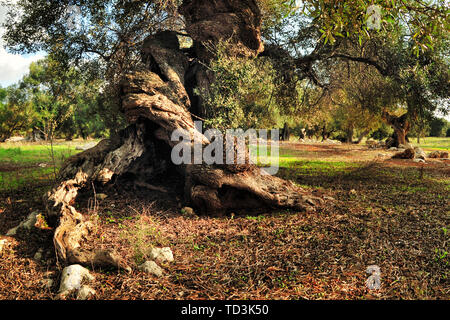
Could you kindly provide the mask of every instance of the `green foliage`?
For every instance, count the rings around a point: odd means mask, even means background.
[[[112,132],[123,128],[124,120],[121,116],[118,85],[124,74],[132,70],[141,62],[140,49],[145,38],[159,30],[172,29],[182,31],[181,25],[177,19],[176,8],[180,4],[180,0],[125,0],[50,1],[46,0],[21,0],[10,3],[3,39],[10,50],[22,53],[31,53],[39,51],[45,51],[64,68],[79,67],[91,80],[96,79],[104,82],[100,99],[88,113],[86,108],[82,107],[81,117],[98,118]],[[82,135],[91,134],[85,132],[96,131],[97,136],[107,134],[104,128],[98,128],[99,122],[92,126],[78,128]],[[70,137],[72,125],[67,125],[64,131]],[[69,9],[76,5],[77,10],[71,12]],[[75,126],[80,126],[80,122],[75,122]]]
[[[449,29],[448,12],[448,7],[444,0],[440,1],[405,1],[399,0],[385,1],[381,0],[371,1],[334,1],[311,0],[300,2],[298,9],[313,19],[314,23],[319,29],[321,33],[321,40],[325,43],[329,42],[333,44],[340,38],[352,36],[357,37],[359,45],[381,32],[400,27],[407,27],[408,31],[408,36],[411,40],[412,45],[411,49],[414,54],[418,55],[433,48],[435,39],[440,37]],[[368,28],[367,21],[370,17],[367,13],[367,8],[371,5],[379,5],[382,10],[381,15],[381,30],[372,30]],[[297,3],[293,0],[290,3]]]
[[[223,41],[217,49],[217,58],[210,63],[210,70],[215,74],[215,80],[211,87],[207,91],[203,88],[197,88],[196,93],[202,97],[205,103],[206,113],[208,120],[205,124],[209,127],[221,129],[236,128],[270,128],[280,123],[281,107],[276,100],[275,70],[268,59],[247,59],[226,55],[226,49],[227,43]]]
[[[395,109],[400,106],[406,107],[411,120],[416,121],[438,108],[435,102],[440,98],[448,98],[449,87],[448,56],[448,7],[444,1],[412,1],[394,0],[390,1],[256,0],[262,12],[262,34],[268,49],[272,46],[278,47],[282,53],[276,60],[272,57],[247,60],[226,56],[218,49],[218,55],[211,68],[218,78],[212,88],[199,88],[197,93],[206,100],[208,126],[221,128],[228,127],[280,127],[287,121],[294,127],[297,120],[315,122],[309,126],[326,131],[337,129],[350,136],[350,130],[365,132],[365,128],[354,128],[353,122],[363,126],[363,121],[343,117],[326,129],[323,123],[328,121],[325,114],[320,112],[312,119],[303,119],[301,106],[313,107],[319,104],[321,91],[316,89],[333,78],[329,62],[345,60],[372,65],[383,77],[377,76],[378,84],[357,87],[369,81],[355,81],[355,88],[347,87],[340,104],[368,109],[377,115],[381,108]],[[34,94],[35,105],[46,105],[38,112],[41,117],[36,124],[46,134],[55,130],[69,138],[78,134],[82,136],[107,134],[105,127],[115,130],[122,127],[124,122],[119,111],[118,84],[124,74],[138,66],[140,62],[140,47],[146,37],[160,30],[184,31],[184,21],[177,12],[178,0],[127,1],[115,0],[57,1],[37,0],[19,0],[12,5],[6,24],[5,42],[10,49],[20,52],[47,51],[66,71],[82,65],[91,79],[103,80],[100,96],[89,90],[90,86],[78,91],[90,98],[83,101],[72,96],[73,104],[62,101],[52,101],[52,96],[39,91]],[[374,3],[382,8],[381,30],[370,30],[367,26],[367,8]],[[67,15],[67,10],[71,4],[77,4],[82,16],[74,25]],[[375,129],[375,124],[365,122],[371,130]],[[425,131],[424,126],[418,126],[417,132]],[[305,79],[310,79],[312,83],[301,83]],[[352,66],[352,74],[359,74]],[[353,102],[362,97],[364,102]],[[311,86],[313,93],[308,97]]]
[[[74,68],[67,69],[51,57],[49,57],[30,65],[30,73],[22,80],[21,85],[27,92],[37,113],[33,125],[38,128],[48,138],[53,138],[57,130],[67,128],[63,124],[71,121],[75,114],[80,114],[80,109],[95,100],[99,86],[99,82],[85,82],[80,71]]]
[[[77,68],[66,68],[51,56],[31,64],[29,74],[25,75],[18,85],[12,86],[6,90],[6,103],[0,103],[0,131],[5,138],[15,132],[19,132],[23,134],[36,129],[40,131],[46,139],[52,139],[58,135],[69,139],[77,135],[84,137],[106,135],[105,125],[99,115],[95,114],[95,107],[98,101],[98,97],[102,82],[97,80],[90,80]]]
[[[14,134],[28,128],[30,124],[30,120],[34,113],[33,112],[31,104],[27,99],[26,95],[22,92],[18,86],[11,86],[5,89],[0,88],[0,142],[2,142],[9,138]]]
[[[433,137],[444,137],[446,134],[446,129],[449,125],[449,123],[444,119],[438,118],[434,118],[430,123],[430,136]]]
[[[149,218],[140,217],[140,218],[128,227],[124,227],[124,231],[121,233],[121,237],[127,241],[132,246],[133,254],[133,259],[138,266],[148,260],[152,249],[157,245],[162,244],[166,244],[166,240],[158,229],[158,223]],[[117,221],[113,218],[113,214],[109,213],[108,217],[106,217],[107,222],[109,218],[110,223],[116,223]]]
[[[370,137],[376,140],[384,140],[391,136],[392,136],[394,130],[387,125],[388,124],[382,123],[380,127],[371,134]]]

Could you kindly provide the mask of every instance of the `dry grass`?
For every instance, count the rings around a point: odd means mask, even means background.
[[[450,214],[449,209],[450,172],[448,163],[435,161],[423,167],[407,161],[375,160],[377,153],[352,146],[320,146],[320,150],[310,150],[316,146],[288,145],[288,157],[295,156],[296,162],[286,161],[278,174],[312,190],[320,189],[337,199],[315,214],[282,211],[276,212],[260,212],[257,216],[238,215],[234,216],[189,218],[180,213],[180,206],[175,196],[119,188],[107,190],[109,197],[99,203],[94,212],[89,205],[93,192],[88,190],[79,205],[81,212],[98,215],[99,226],[96,235],[96,246],[117,249],[133,267],[145,259],[146,251],[153,246],[170,246],[174,253],[175,263],[163,266],[166,275],[159,279],[137,271],[130,274],[109,270],[92,270],[97,279],[93,285],[99,299],[354,299],[450,299],[449,272],[449,242]],[[51,231],[36,229],[10,240],[6,252],[0,259],[0,299],[52,299],[57,294],[59,275],[52,252]],[[40,191],[0,200],[0,234],[19,223],[31,210],[44,210],[38,198]],[[366,267],[376,263],[381,269],[382,289],[370,292],[365,286]],[[40,246],[50,251],[46,263],[36,263],[32,257]],[[50,289],[43,289],[42,279],[52,278],[56,282]]]

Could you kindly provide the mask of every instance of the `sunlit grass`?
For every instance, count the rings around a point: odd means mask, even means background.
[[[355,168],[360,166],[360,164],[353,162],[343,161],[338,158],[334,158],[319,160],[310,160],[310,152],[306,151],[294,150],[285,147],[277,149],[273,152],[271,148],[267,148],[267,154],[264,149],[261,153],[261,149],[256,150],[256,146],[250,146],[252,152],[257,152],[257,165],[277,165],[281,168],[289,168],[297,170],[301,173],[308,172],[322,172],[345,171],[345,170]]]
[[[450,137],[446,138],[442,137],[429,137],[425,138],[421,138],[421,142],[419,145],[415,139],[412,140],[412,144],[415,146],[423,148],[425,150],[450,150]]]
[[[46,143],[8,143],[0,144],[0,191],[12,192],[28,185],[35,185],[44,184],[53,181],[62,163],[69,157],[79,152],[76,148],[77,143],[69,142],[64,143],[59,143],[53,146],[54,162],[52,157],[51,146]]]
[[[51,149],[50,145],[24,145],[16,147],[14,146],[0,146],[0,163],[19,164],[27,164],[47,162],[52,162]],[[65,145],[54,145],[53,149],[55,160],[62,159],[75,154],[80,151],[75,150],[75,146]]]
[[[26,186],[35,185],[40,185],[54,180],[54,172],[53,167],[43,168],[37,168],[32,168],[16,170],[15,171],[3,172],[0,171],[0,191],[13,191],[22,188]]]

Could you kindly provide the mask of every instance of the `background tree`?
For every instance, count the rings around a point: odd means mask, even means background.
[[[449,124],[445,119],[435,117],[430,123],[430,133],[429,133],[431,137],[444,137],[446,134],[446,130]]]
[[[422,137],[426,137],[429,136],[430,130],[430,123],[433,118],[432,114],[428,113],[419,116],[416,120],[412,125],[412,127],[409,133],[410,136],[413,137],[417,138],[417,143],[421,144],[420,143]]]
[[[302,90],[300,82],[291,82],[289,95],[285,95],[286,87],[286,82],[280,81],[278,72],[270,59],[266,57],[261,57],[248,59],[227,54],[227,44],[225,40],[216,48],[210,48],[215,52],[215,57],[211,62],[208,70],[214,74],[214,81],[208,90],[196,90],[197,94],[204,100],[205,109],[206,125],[211,128],[225,129],[230,128],[241,128],[245,129],[254,128],[266,129],[283,127],[287,121],[292,127],[296,121],[291,117],[296,116],[302,97]]]
[[[13,135],[27,130],[30,126],[31,120],[34,115],[31,102],[28,99],[25,93],[16,85],[13,85],[7,88],[0,88],[0,142],[3,142]]]
[[[327,76],[326,70],[319,70],[318,62],[330,59],[350,60],[372,65],[385,76],[393,67],[385,64],[395,52],[389,52],[382,57],[373,54],[385,45],[379,40],[392,38],[393,30],[404,29],[402,37],[409,40],[408,51],[414,55],[426,55],[443,38],[448,37],[448,17],[445,1],[426,2],[417,0],[405,2],[400,0],[386,1],[332,1],[258,0],[262,21],[261,31],[266,49],[262,55],[270,57],[275,71],[276,98],[281,106],[295,106],[298,96],[295,88],[301,79],[309,79],[315,86],[323,86]],[[179,1],[175,0],[110,0],[106,1],[94,0],[72,1],[20,0],[12,4],[6,27],[5,42],[11,50],[21,52],[33,52],[42,50],[53,53],[55,59],[67,64],[84,64],[94,76],[107,82],[96,111],[112,131],[125,126],[120,107],[117,86],[124,74],[140,65],[140,52],[144,39],[160,30],[173,30],[186,37],[186,22],[178,12]],[[382,9],[381,30],[367,29],[367,8],[371,5],[379,5]],[[83,18],[73,19],[68,13],[68,9],[76,5]],[[363,50],[348,52],[348,43]],[[370,43],[374,50],[366,50]]]
[[[125,74],[134,69],[141,63],[140,50],[146,37],[159,30],[168,29],[180,30],[180,19],[176,11],[177,0],[155,0],[151,1],[137,0],[107,0],[58,1],[36,0],[20,0],[9,4],[10,9],[6,23],[6,31],[3,38],[10,49],[15,52],[28,53],[43,51],[50,53],[53,59],[59,62],[62,67],[75,66],[81,67],[93,78],[105,81],[105,87],[95,110],[100,116],[111,131],[115,132],[127,126],[120,110],[120,100],[118,88],[118,84]]]
[[[90,81],[76,68],[67,69],[51,57],[49,57],[31,64],[29,74],[24,76],[19,85],[19,89],[26,98],[28,103],[31,104],[35,111],[32,118],[32,127],[42,132],[46,140],[53,140],[57,134],[65,134],[67,138],[72,138],[76,134],[85,135],[85,137],[92,133],[84,129],[95,123],[96,117],[89,118],[86,112],[86,107],[91,111],[95,110],[98,94],[101,87],[101,82],[97,80]],[[83,122],[83,125],[76,125],[78,121]]]
[[[279,18],[281,22],[268,27],[263,35],[269,42],[267,54],[274,60],[287,61],[278,65],[288,70],[294,70],[297,79],[309,79],[315,87],[322,88],[325,96],[338,81],[332,81],[336,69],[330,67],[337,63],[341,68],[345,68],[343,63],[352,62],[372,67],[375,71],[371,73],[381,80],[384,85],[375,85],[379,90],[370,95],[378,100],[369,107],[374,114],[382,114],[382,108],[393,113],[398,108],[406,107],[407,116],[397,120],[407,121],[397,129],[400,138],[396,140],[397,145],[404,141],[407,133],[403,131],[428,113],[433,113],[440,108],[448,110],[448,94],[449,90],[448,65],[448,17],[445,13],[445,6],[443,2],[428,3],[413,1],[407,3],[394,1],[389,4],[380,2],[341,2],[305,1],[298,7],[294,7],[289,15]],[[380,30],[368,30],[365,24],[364,12],[369,4],[380,4],[383,10]]]

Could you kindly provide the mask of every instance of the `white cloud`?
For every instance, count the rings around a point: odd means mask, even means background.
[[[8,53],[3,47],[0,47],[0,84],[4,87],[14,83],[18,81],[29,71],[29,67],[31,63],[40,59],[45,55],[41,54],[37,54],[32,56],[20,56],[22,55]]]
[[[44,53],[39,53],[32,55],[25,55],[14,54],[7,52],[3,45],[2,40],[3,28],[0,27],[0,82],[0,86],[5,87],[14,83],[20,80],[29,70],[29,65],[33,62],[38,60],[44,57]],[[0,26],[3,24],[6,18],[7,10],[6,6],[0,6]],[[14,0],[9,2],[15,2]]]

